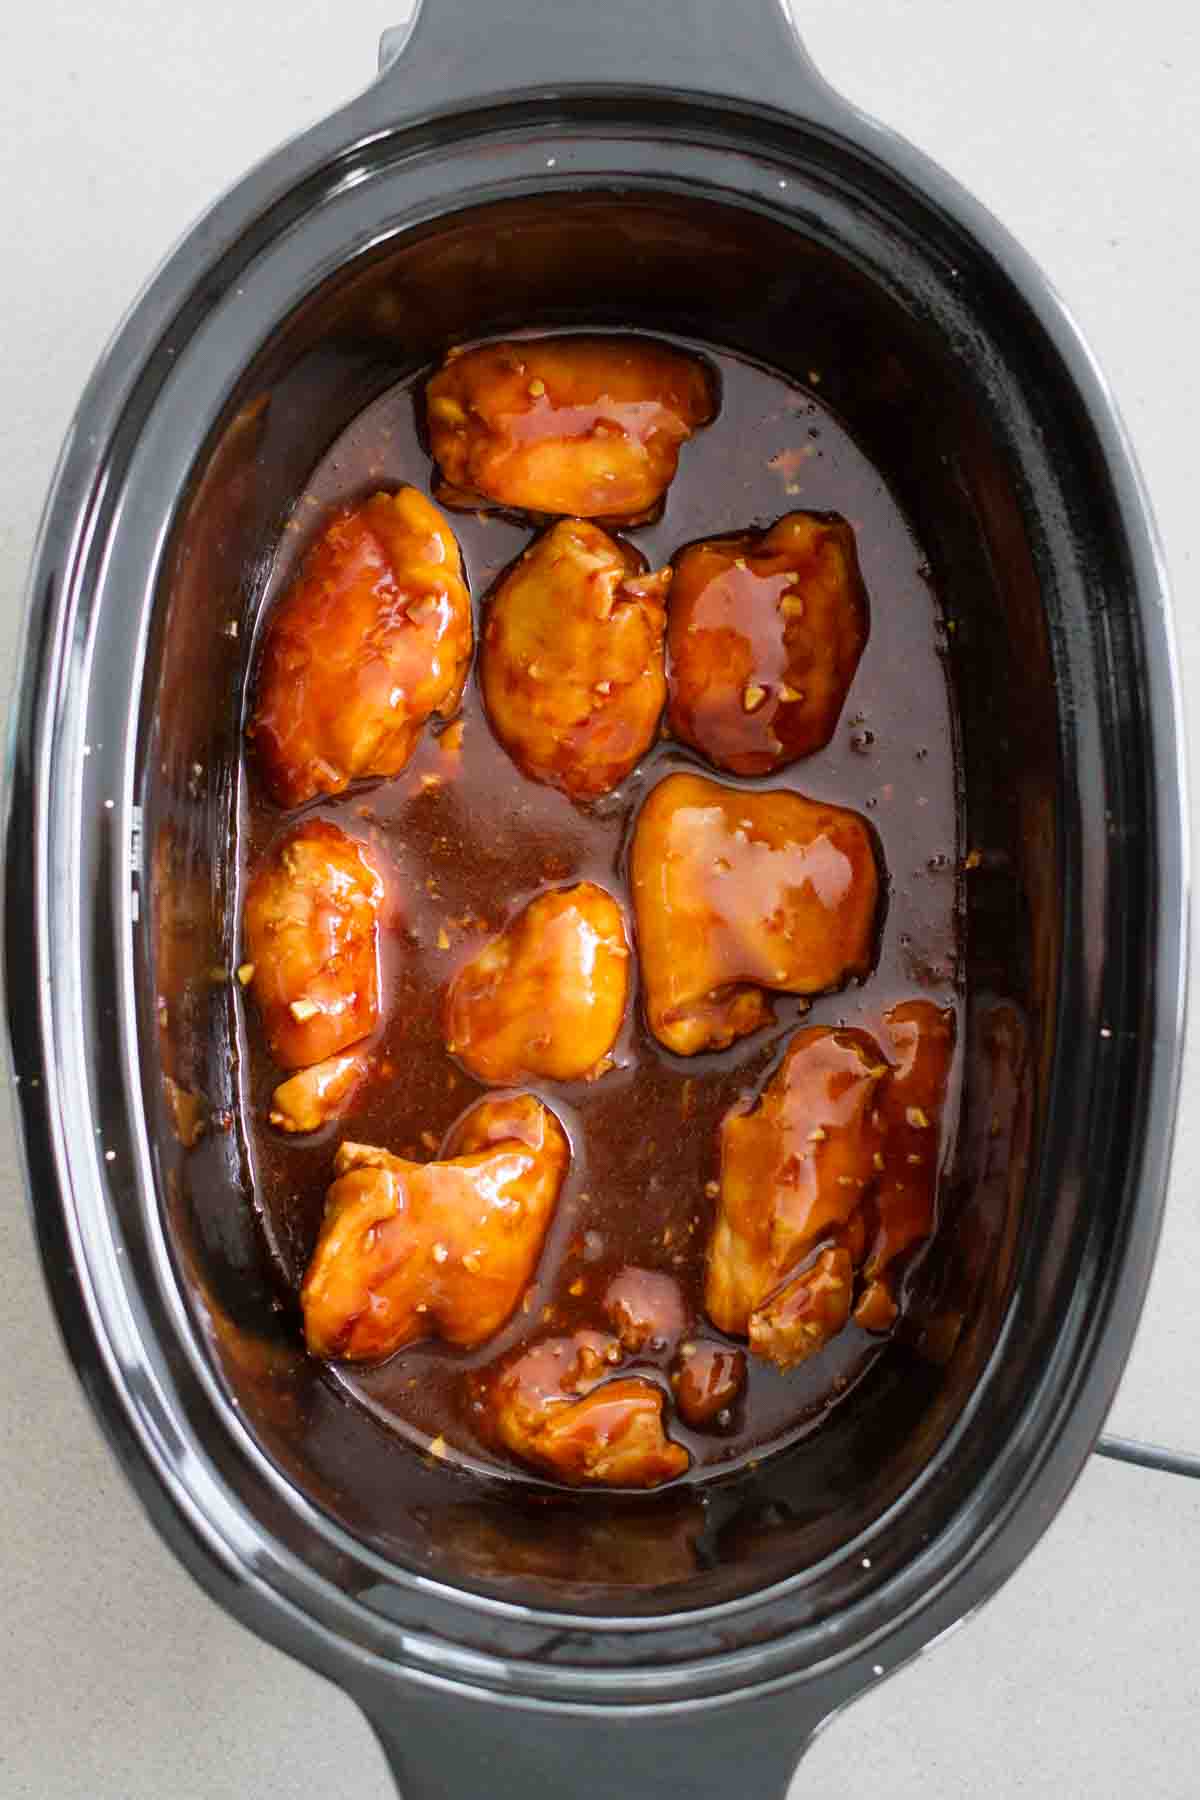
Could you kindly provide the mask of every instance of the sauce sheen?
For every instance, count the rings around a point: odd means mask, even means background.
[[[241,893],[264,852],[301,819],[327,818],[377,852],[399,923],[382,940],[382,1025],[367,1045],[376,1063],[339,1120],[310,1135],[287,1135],[270,1124],[271,1093],[280,1080],[252,1003],[241,1008],[240,1127],[257,1214],[283,1291],[296,1297],[314,1245],[339,1142],[347,1138],[427,1161],[458,1116],[489,1091],[447,1052],[442,1012],[448,983],[528,902],[549,888],[593,881],[619,900],[630,939],[634,930],[627,861],[633,821],[646,794],[669,773],[682,770],[753,790],[781,787],[863,813],[877,833],[884,873],[877,963],[865,980],[810,1002],[774,993],[775,1023],[715,1054],[675,1057],[648,1034],[639,1004],[637,958],[630,958],[630,997],[609,1070],[591,1082],[522,1081],[557,1113],[570,1138],[573,1158],[534,1282],[509,1324],[478,1350],[422,1341],[375,1367],[331,1365],[330,1376],[388,1428],[422,1448],[438,1437],[461,1463],[535,1481],[478,1432],[468,1372],[542,1336],[611,1328],[603,1299],[623,1269],[649,1269],[673,1278],[683,1294],[682,1342],[702,1341],[706,1364],[747,1347],[717,1331],[703,1311],[704,1260],[714,1212],[720,1122],[730,1107],[760,1094],[800,1024],[847,1025],[879,1034],[883,1014],[898,1001],[922,996],[958,1010],[959,809],[954,721],[943,655],[944,628],[919,545],[881,476],[812,390],[708,345],[680,344],[705,356],[720,378],[718,417],[685,446],[661,519],[617,533],[658,569],[689,541],[765,527],[794,509],[840,513],[852,526],[870,613],[870,635],[832,739],[825,749],[761,780],[740,781],[662,736],[616,790],[585,806],[523,776],[491,732],[473,669],[457,720],[428,726],[403,773],[285,813],[269,801],[249,749],[241,776],[237,855]],[[677,1345],[652,1341],[622,1363],[619,1376],[649,1378],[667,1392],[666,1431],[691,1454],[689,1480],[728,1470],[811,1431],[863,1374],[885,1342],[851,1324],[821,1353],[786,1374],[746,1354],[746,1383],[723,1425],[694,1430],[679,1417],[669,1383]],[[408,483],[430,493],[435,473],[419,437],[416,404],[429,371],[422,371],[368,406],[320,461],[285,530],[265,592],[259,627],[332,510]],[[501,514],[449,513],[462,550],[480,643],[490,587],[532,541],[536,529]],[[951,1071],[943,1163],[953,1147],[958,1062]],[[720,605],[723,626],[736,611],[733,589]]]

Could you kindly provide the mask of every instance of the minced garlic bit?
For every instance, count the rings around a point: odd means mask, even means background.
[[[885,1171],[885,1161],[883,1155],[879,1150],[873,1153],[873,1165],[876,1171],[881,1172]]]
[[[546,387],[544,381],[539,378],[535,378],[528,384],[528,391],[531,397],[536,398],[542,397],[546,391]]]
[[[909,1153],[906,1158],[908,1165],[921,1166],[924,1160],[920,1155],[913,1153]]]
[[[450,940],[448,935],[444,928],[439,928],[437,939],[437,946],[439,950],[445,951],[450,948]]]
[[[448,1446],[444,1435],[438,1434],[428,1445],[429,1454],[438,1459],[445,1459],[448,1454]]]
[[[439,1264],[443,1264],[448,1260],[449,1254],[448,1247],[444,1244],[439,1242],[434,1244],[432,1252],[433,1260]]]
[[[462,1259],[464,1268],[471,1274],[477,1274],[482,1266],[478,1253],[470,1251],[464,1254]]]
[[[247,962],[239,966],[237,970],[237,979],[241,985],[246,986],[252,981],[255,973],[255,963]]]
[[[317,1015],[321,1010],[316,1003],[308,999],[300,999],[290,1002],[289,1011],[296,1022],[303,1023]]]
[[[438,1147],[438,1139],[430,1130],[423,1130],[420,1135],[420,1140],[424,1147],[432,1153],[436,1151]]]
[[[803,692],[793,688],[787,684],[781,684],[779,691],[781,700],[786,703],[795,703],[802,702],[804,698]]]
[[[710,1180],[705,1185],[705,1192],[708,1197],[715,1198],[720,1194],[720,1186],[718,1182],[714,1180]]]
[[[583,1295],[585,1291],[585,1284],[581,1276],[571,1283],[568,1292],[574,1297],[579,1297]]]
[[[442,776],[436,773],[428,772],[420,775],[420,784],[423,790],[428,791],[438,788],[442,785]]]
[[[928,1116],[921,1107],[907,1107],[906,1112],[906,1119],[909,1126],[915,1129],[930,1129],[930,1123]]]
[[[750,683],[743,689],[742,703],[744,711],[751,712],[761,705],[766,697],[766,689],[758,684]]]
[[[786,617],[803,617],[805,610],[805,602],[801,596],[794,594],[785,594],[780,601],[778,610]]]

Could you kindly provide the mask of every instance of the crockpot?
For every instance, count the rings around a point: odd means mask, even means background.
[[[807,60],[778,0],[425,0],[410,28],[384,36],[379,79],[360,98],[269,158],[197,224],[131,311],[84,394],[56,473],[35,555],[8,790],[6,946],[9,1020],[33,1213],[69,1355],[141,1500],[178,1557],[237,1618],[341,1685],[362,1706],[411,1800],[480,1793],[781,1795],[811,1735],[840,1707],[961,1620],[1003,1581],[1049,1523],[1092,1448],[1128,1353],[1158,1236],[1180,1060],[1187,886],[1178,710],[1164,577],[1144,494],[1110,396],[1071,320],[1022,250],[940,170],[831,92]],[[459,1472],[388,1437],[310,1362],[262,1255],[236,1105],[238,1038],[229,982],[236,906],[228,848],[246,667],[271,550],[313,464],[364,405],[465,337],[562,322],[679,332],[823,383],[821,393],[886,475],[913,521],[946,613],[945,655],[960,722],[964,841],[981,853],[963,897],[965,1086],[958,1146],[918,1328],[896,1342],[820,1431],[740,1474],[656,1496],[563,1494]]]

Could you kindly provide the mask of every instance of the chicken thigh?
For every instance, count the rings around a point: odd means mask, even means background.
[[[620,1346],[605,1334],[584,1330],[571,1337],[546,1339],[508,1358],[476,1384],[492,1434],[512,1453],[562,1482],[651,1489],[684,1473],[690,1464],[687,1451],[667,1438],[663,1424],[664,1392],[644,1377],[607,1379],[621,1358]]]
[[[571,1156],[566,1135],[555,1114],[527,1093],[481,1101],[446,1137],[443,1160],[418,1165],[371,1146],[343,1142],[338,1152],[323,1223],[300,1296],[308,1345],[320,1357],[376,1361],[433,1334],[458,1347],[478,1347],[510,1317],[536,1267]]]
[[[878,1045],[867,1033],[855,1030],[808,1027],[795,1034],[782,1065],[753,1109],[728,1113],[721,1130],[721,1173],[717,1216],[708,1251],[704,1303],[715,1325],[733,1336],[750,1336],[751,1348],[786,1367],[820,1346],[845,1322],[851,1299],[851,1254],[838,1244],[819,1268],[807,1268],[806,1260],[822,1241],[845,1232],[876,1178],[884,1137],[877,1116],[877,1089],[889,1072]]]
[[[610,1281],[604,1297],[604,1309],[624,1349],[634,1355],[649,1346],[656,1351],[667,1349],[679,1338],[687,1323],[687,1309],[678,1282],[661,1271],[628,1265]]]
[[[601,1073],[618,1035],[626,1005],[630,952],[621,910],[614,899],[595,883],[583,882],[573,887],[542,894],[529,903],[451,982],[445,1002],[445,1029],[449,1049],[480,1080],[504,1085],[534,1076],[567,1082]]]
[[[886,1328],[896,1317],[896,1302],[893,1263],[932,1232],[940,1161],[943,1114],[955,1039],[953,1011],[923,998],[894,1005],[884,1016],[883,1041],[893,1070],[881,1093],[879,1111],[887,1138],[875,1196],[876,1229],[862,1270],[867,1284],[854,1315],[868,1329]]]
[[[695,747],[716,766],[743,775],[764,775],[824,747],[831,738],[868,636],[868,610],[850,526],[837,516],[794,511],[764,532],[751,531],[692,544],[676,556],[669,615],[670,694],[668,720],[673,735]]]
[[[523,772],[576,798],[594,798],[615,788],[654,740],[667,691],[663,664],[664,599],[671,571],[646,574],[642,557],[587,520],[562,520],[541,536],[501,581],[487,609],[479,677],[488,713],[497,737]]]
[[[430,449],[443,477],[437,496],[448,505],[472,509],[490,504],[504,509],[633,523],[656,514],[676,470],[680,448],[696,429],[709,423],[716,413],[715,381],[702,360],[643,337],[573,335],[522,339],[452,352],[428,385],[426,406]]]
[[[716,1425],[728,1424],[746,1381],[746,1358],[744,1352],[708,1341],[683,1346],[671,1377],[679,1415],[695,1429],[703,1429]]]
[[[679,773],[658,784],[641,809],[633,841],[631,873],[646,1014],[651,1031],[669,1049],[683,1056],[724,1047],[773,1017],[764,988],[808,995],[831,990],[868,971],[873,955],[879,881],[872,833],[859,814],[782,790],[752,793],[723,786],[702,777]]]
[[[379,1020],[378,934],[385,893],[383,877],[362,844],[325,820],[310,820],[294,830],[267,855],[249,884],[243,916],[245,971],[262,1018],[271,1057],[284,1070],[322,1063],[370,1033]]]
[[[289,1133],[307,1133],[317,1130],[338,1116],[346,1108],[368,1073],[371,1060],[366,1053],[352,1049],[330,1056],[323,1061],[297,1071],[276,1087],[272,1095],[270,1123]]]
[[[457,541],[440,511],[414,488],[405,486],[394,495],[381,493],[336,515],[305,556],[299,575],[270,614],[258,670],[255,709],[248,729],[268,791],[279,805],[294,808],[322,794],[338,794],[357,778],[394,776],[405,767],[430,714],[450,715],[458,705],[472,650],[471,607]]]

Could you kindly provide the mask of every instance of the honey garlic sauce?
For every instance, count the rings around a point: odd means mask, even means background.
[[[242,886],[264,848],[300,816],[326,817],[378,848],[402,927],[383,938],[383,1025],[370,1044],[377,1065],[341,1119],[313,1136],[287,1137],[269,1125],[270,1094],[281,1076],[270,1061],[252,1005],[246,1005],[241,1119],[263,1231],[284,1287],[295,1296],[316,1237],[337,1144],[346,1137],[420,1160],[436,1155],[446,1129],[485,1090],[446,1051],[441,1008],[447,982],[528,901],[548,887],[593,880],[620,900],[632,936],[627,860],[632,822],[646,793],[669,772],[684,769],[747,788],[782,787],[863,812],[877,831],[887,876],[878,964],[866,981],[811,1003],[774,995],[775,1024],[719,1053],[677,1058],[651,1039],[641,1018],[636,967],[613,1068],[594,1081],[525,1083],[561,1117],[574,1155],[533,1288],[504,1330],[474,1353],[424,1342],[375,1367],[334,1366],[333,1376],[383,1423],[423,1448],[438,1437],[462,1461],[536,1481],[477,1435],[466,1372],[537,1336],[612,1328],[602,1306],[610,1282],[630,1265],[662,1272],[680,1283],[686,1323],[682,1342],[745,1348],[716,1331],[702,1313],[704,1258],[714,1207],[718,1126],[728,1107],[761,1091],[800,1022],[879,1028],[882,1014],[899,999],[922,996],[957,1007],[958,798],[951,703],[941,652],[940,609],[923,573],[923,554],[884,481],[817,396],[735,356],[683,343],[707,356],[722,378],[721,412],[685,446],[661,520],[623,533],[658,568],[688,541],[766,526],[795,508],[839,512],[851,523],[870,607],[870,636],[831,743],[766,780],[740,783],[669,740],[659,741],[618,789],[586,809],[521,775],[491,733],[472,673],[459,722],[426,733],[403,774],[287,815],[269,804],[249,753],[241,785],[238,855]],[[666,1430],[692,1454],[689,1478],[728,1469],[809,1431],[864,1372],[883,1342],[850,1325],[818,1356],[785,1374],[747,1355],[747,1381],[726,1428],[690,1430],[668,1400]],[[267,588],[266,605],[283,590],[301,552],[333,508],[409,481],[428,493],[434,472],[418,438],[414,403],[425,374],[382,395],[354,421],[317,467],[286,531]],[[496,514],[453,513],[478,619],[491,583],[531,542],[533,530]],[[677,1347],[649,1344],[619,1369],[669,1384]],[[946,1113],[953,1132],[956,1065]]]

